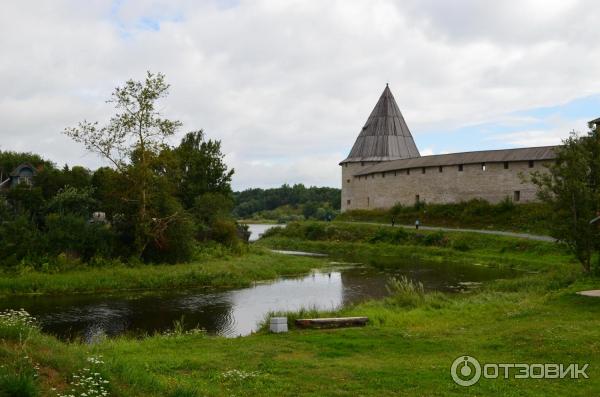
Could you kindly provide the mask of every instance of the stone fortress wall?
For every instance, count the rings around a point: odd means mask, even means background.
[[[536,201],[537,187],[530,182],[530,173],[534,171],[543,171],[550,161],[516,161],[484,163],[462,165],[462,171],[459,171],[459,165],[447,165],[434,167],[416,168],[374,173],[360,176],[354,175],[374,163],[360,162],[342,164],[342,211],[358,209],[390,208],[396,204],[413,205],[417,200],[426,203],[452,203],[477,199],[484,199],[492,203],[497,203],[507,198],[516,202],[529,202]]]

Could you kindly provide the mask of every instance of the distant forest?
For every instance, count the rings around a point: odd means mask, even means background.
[[[341,193],[340,189],[327,187],[306,187],[302,184],[296,184],[292,186],[285,184],[278,188],[265,189],[257,188],[250,189],[240,192],[234,192],[234,206],[233,215],[241,220],[250,218],[274,220],[280,222],[303,219],[323,219],[333,218],[339,211],[340,207]]]

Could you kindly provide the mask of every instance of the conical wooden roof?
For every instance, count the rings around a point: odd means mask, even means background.
[[[420,157],[420,155],[409,129],[387,84],[384,90],[353,146],[347,158],[342,163],[350,162],[369,161],[384,161]]]

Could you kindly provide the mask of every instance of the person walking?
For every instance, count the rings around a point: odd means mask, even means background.
[[[394,227],[395,225],[395,217],[392,216],[391,221],[391,226]]]
[[[418,231],[420,224],[420,223],[419,219],[416,219],[415,224],[415,229],[417,229]]]

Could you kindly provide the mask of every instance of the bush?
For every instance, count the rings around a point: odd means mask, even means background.
[[[10,221],[3,221],[0,225],[0,258],[2,266],[7,267],[14,267],[24,258],[29,258],[37,255],[42,251],[43,245],[40,234],[36,226],[28,216],[20,215]]]
[[[195,231],[194,224],[186,213],[175,216],[148,246],[144,253],[144,257],[147,261],[173,263],[184,262],[192,258],[194,252],[195,238],[194,240]]]
[[[424,235],[422,239],[422,243],[427,246],[438,246],[442,247],[447,245],[449,240],[448,239],[444,233],[440,231],[435,232],[430,234]]]
[[[231,220],[224,220],[220,219],[213,222],[210,229],[210,239],[225,245],[228,246],[233,246],[239,242],[238,234],[238,230],[235,222]]]
[[[57,255],[64,253],[70,257],[80,258],[85,262],[95,256],[102,256],[107,257],[111,256],[113,247],[115,242],[115,237],[109,226],[105,224],[91,223],[85,218],[76,215],[68,214],[61,215],[55,214],[50,214],[45,218],[45,222],[47,230],[43,237],[45,241],[46,253],[53,255]]]

